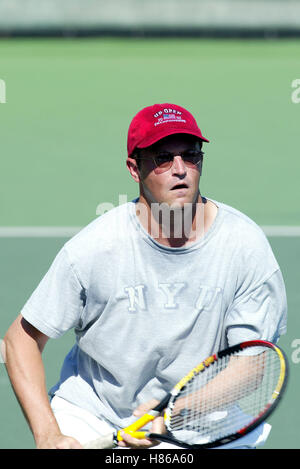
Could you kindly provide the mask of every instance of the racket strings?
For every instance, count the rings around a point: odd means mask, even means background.
[[[173,433],[179,432],[176,438],[192,443],[212,441],[237,432],[247,426],[261,414],[270,404],[280,376],[280,362],[276,353],[271,349],[261,351],[261,347],[254,347],[251,351],[251,356],[246,356],[242,353],[234,356],[226,356],[218,360],[188,382],[171,404],[172,412],[168,429]]]

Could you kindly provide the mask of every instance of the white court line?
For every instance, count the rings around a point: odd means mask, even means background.
[[[0,238],[70,238],[79,232],[83,227],[74,227],[70,226],[66,227],[51,227],[45,226],[37,227],[31,226],[33,227],[0,227]],[[267,237],[300,237],[300,226],[292,226],[266,225],[261,227]]]
[[[0,237],[7,238],[15,237],[19,238],[28,237],[36,237],[41,238],[46,237],[71,237],[78,233],[83,227],[51,227],[44,226],[40,227],[0,227]],[[262,229],[267,236],[274,237],[296,237],[300,236],[300,226],[293,226],[267,225],[265,226],[261,226]]]
[[[267,226],[261,226],[262,229],[266,235],[266,236],[273,237],[299,237],[300,235],[300,226],[288,226],[271,225]]]
[[[54,227],[42,226],[40,227],[0,227],[0,238],[50,238],[54,237],[61,238],[68,238],[73,236],[80,231],[83,227]]]

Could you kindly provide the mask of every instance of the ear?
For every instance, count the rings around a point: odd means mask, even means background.
[[[126,166],[135,182],[139,183],[140,181],[140,176],[136,160],[133,158],[128,157],[126,161]]]

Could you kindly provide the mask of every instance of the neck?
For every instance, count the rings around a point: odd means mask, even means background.
[[[151,237],[161,244],[170,247],[181,247],[194,242],[204,235],[206,230],[205,218],[206,216],[205,212],[206,200],[199,194],[196,201],[190,204],[186,204],[182,207],[175,208],[164,204],[155,203],[149,204],[147,200],[141,195],[136,207],[136,213],[141,223]]]

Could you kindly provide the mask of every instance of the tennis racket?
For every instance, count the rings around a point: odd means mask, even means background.
[[[230,347],[209,357],[194,368],[176,384],[169,394],[152,410],[123,430],[136,438],[149,438],[155,440],[172,443],[180,447],[195,449],[217,447],[233,441],[245,435],[254,429],[268,417],[275,409],[286,388],[288,377],[288,363],[284,352],[277,346],[269,342],[260,340],[252,340]],[[120,430],[87,443],[84,447],[88,449],[102,449],[115,447],[122,438]],[[164,411],[166,434],[158,434],[139,430]]]

